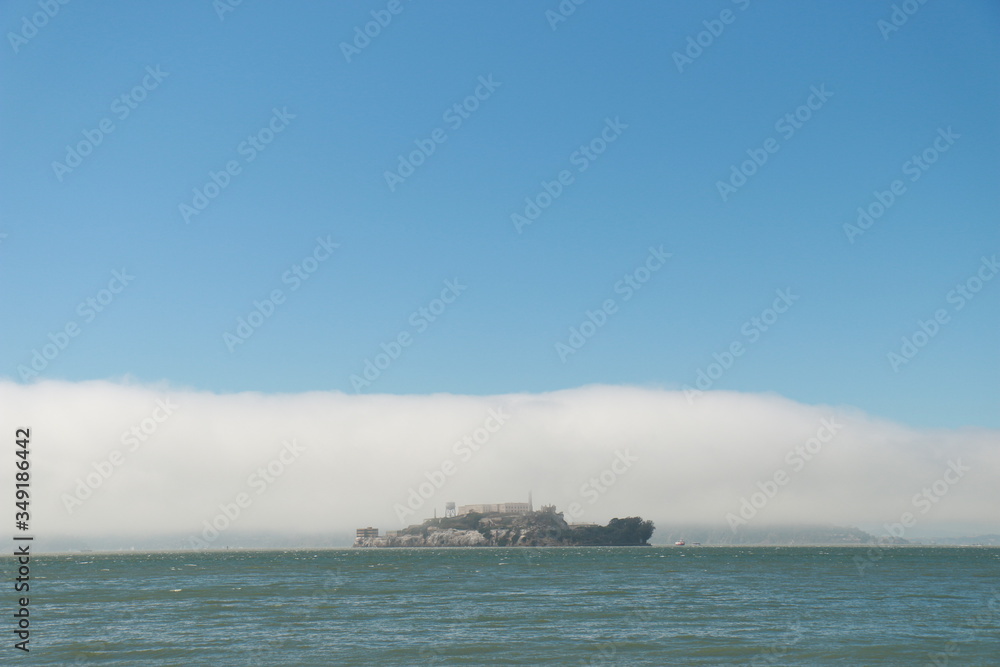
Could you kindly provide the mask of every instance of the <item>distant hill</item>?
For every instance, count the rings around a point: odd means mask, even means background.
[[[1000,535],[992,534],[972,537],[962,537],[952,538],[948,537],[932,538],[917,540],[918,544],[957,546],[1000,546]]]
[[[879,542],[879,537],[857,528],[821,525],[741,526],[734,531],[726,525],[709,526],[701,525],[667,525],[658,528],[656,544],[673,544],[680,539],[690,545],[696,542],[706,545],[724,546],[729,545],[798,546],[855,545],[872,544]],[[909,544],[906,539],[892,538],[887,542],[886,538],[882,538],[882,544]]]

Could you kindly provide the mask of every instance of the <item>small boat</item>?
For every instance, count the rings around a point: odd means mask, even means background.
[[[675,546],[684,546],[685,544],[684,540],[679,540],[675,542]]]

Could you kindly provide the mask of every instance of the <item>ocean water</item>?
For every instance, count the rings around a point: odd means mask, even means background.
[[[176,553],[80,554],[36,557],[32,559],[30,655],[12,649],[14,620],[8,610],[0,663],[34,665],[421,665],[432,664],[694,665],[1000,665],[1000,549],[897,547],[870,552],[862,548],[689,547],[372,549]],[[0,559],[6,582],[14,578],[11,558]],[[5,586],[4,610],[14,608],[13,586]]]

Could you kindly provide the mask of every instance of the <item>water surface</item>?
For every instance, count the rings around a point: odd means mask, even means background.
[[[356,549],[304,551],[245,551],[59,555],[33,557],[31,603],[32,635],[30,656],[5,646],[4,664],[180,665],[417,665],[421,664],[728,665],[1000,664],[1000,549],[899,547],[870,552],[862,548],[738,547]],[[3,558],[4,578],[12,580],[12,559]]]

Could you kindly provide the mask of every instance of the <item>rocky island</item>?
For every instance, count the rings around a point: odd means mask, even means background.
[[[543,506],[540,511],[533,511],[527,503],[511,503],[496,505],[464,506],[461,513],[455,512],[454,503],[450,503],[445,517],[428,519],[422,523],[379,536],[377,528],[370,527],[358,529],[354,547],[454,547],[477,546],[522,547],[534,546],[647,546],[654,529],[653,522],[638,517],[614,518],[605,526],[593,524],[568,524],[554,506]]]

